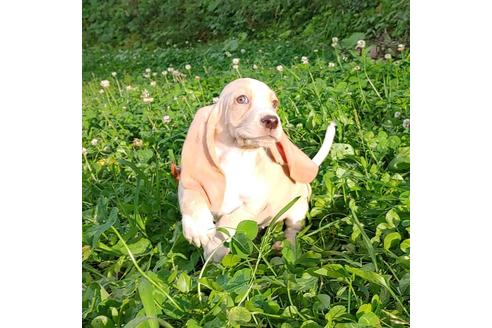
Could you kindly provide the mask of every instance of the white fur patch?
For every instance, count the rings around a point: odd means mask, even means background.
[[[221,149],[217,147],[216,151],[220,160],[220,166],[225,176],[226,183],[224,197],[220,212],[216,214],[221,216],[230,213],[240,207],[246,205],[253,211],[263,208],[267,199],[265,193],[267,189],[265,183],[256,173],[256,160],[259,155],[258,151],[264,151],[260,148],[251,150],[244,150],[234,147],[226,149]]]
[[[194,244],[199,247],[208,243],[210,239],[214,237],[216,231],[215,229],[215,225],[213,221],[213,217],[208,210],[204,210],[200,212],[194,213],[194,217],[187,215],[182,215],[182,223],[183,233],[185,237],[189,242]]]

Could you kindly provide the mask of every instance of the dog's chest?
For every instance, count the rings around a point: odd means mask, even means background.
[[[258,156],[261,156],[261,149],[253,150],[243,150],[236,148],[228,149],[217,149],[221,169],[224,173],[226,183],[224,197],[219,215],[223,215],[228,214],[237,209],[243,206],[247,206],[249,210],[253,212],[260,211],[264,206],[266,199],[266,181],[258,173]]]

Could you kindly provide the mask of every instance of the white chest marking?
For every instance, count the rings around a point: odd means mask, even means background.
[[[237,148],[221,149],[217,147],[216,151],[219,158],[221,168],[225,175],[225,179],[226,183],[224,197],[219,215],[228,214],[242,206],[246,206],[254,212],[262,208],[266,199],[266,188],[265,181],[258,176],[256,164],[257,156],[261,156],[258,152],[263,150],[242,150]]]

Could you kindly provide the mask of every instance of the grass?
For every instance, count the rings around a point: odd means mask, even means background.
[[[243,53],[238,48],[228,57],[220,46],[197,46],[182,50],[173,48],[150,53],[128,52],[103,54],[89,51],[84,53],[83,111],[83,289],[83,324],[94,327],[338,327],[409,327],[409,126],[409,53],[395,51],[391,59],[370,59],[366,47],[361,54],[353,50],[353,40],[342,40],[335,49],[328,42],[312,48],[291,44],[279,44],[272,48],[260,43],[250,43]],[[213,102],[225,84],[239,76],[255,78],[265,82],[279,95],[282,124],[292,140],[311,157],[317,152],[328,124],[334,118],[337,122],[336,143],[314,182],[310,210],[296,247],[285,244],[280,254],[272,250],[272,243],[283,238],[281,224],[274,225],[261,232],[250,222],[243,223],[230,246],[233,251],[218,264],[205,263],[201,250],[189,245],[182,235],[175,183],[169,169],[171,163],[178,162],[186,131],[197,109]],[[175,77],[161,74],[170,65],[187,76]],[[232,60],[240,57],[239,69],[232,68]],[[309,64],[301,64],[301,55],[309,58]],[[275,69],[281,63],[283,71]]]

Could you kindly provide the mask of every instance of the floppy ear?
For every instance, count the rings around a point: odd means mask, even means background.
[[[288,169],[288,174],[292,180],[301,183],[309,183],[313,181],[318,172],[318,166],[301,150],[294,144],[290,140],[283,131],[280,141],[276,143],[274,147],[269,147],[275,161],[282,165],[286,165]]]
[[[183,147],[181,157],[181,164],[180,181],[183,187],[199,191],[207,202],[211,211],[218,211],[222,203],[225,187],[225,178],[219,167],[215,152],[214,138],[215,128],[219,118],[218,106],[208,106],[198,110],[192,123],[188,131]]]

